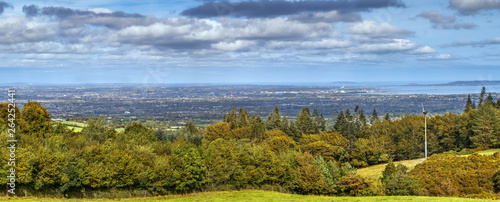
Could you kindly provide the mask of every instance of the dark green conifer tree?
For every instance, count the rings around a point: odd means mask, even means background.
[[[308,107],[306,107],[302,109],[302,110],[297,116],[296,122],[295,125],[296,126],[299,133],[310,134],[314,133],[316,130],[315,124],[314,124],[312,118],[311,120],[311,115],[310,111]]]
[[[486,87],[483,87],[480,94],[478,108],[480,104],[481,106],[485,100],[486,93],[485,88]]]
[[[289,126],[288,121],[286,115],[283,115],[282,121],[281,122],[281,126],[280,130],[290,135],[289,132]]]
[[[291,123],[290,121],[289,130],[289,134],[294,140],[294,141],[298,143],[301,137],[302,137],[302,133],[300,133],[295,124],[296,123],[292,121]]]
[[[252,138],[261,140],[262,141],[265,128],[264,123],[261,118],[258,114],[256,118],[254,114],[251,119],[250,128],[250,130]]]
[[[322,132],[326,130],[326,122],[324,117],[322,113],[321,113],[319,118],[318,125],[318,129],[321,133]]]
[[[346,118],[343,112],[343,110],[341,110],[337,117],[335,122],[334,129],[342,134],[345,130],[347,122]]]
[[[281,116],[277,104],[272,112],[270,113],[267,119],[265,124],[267,130],[279,130],[281,127]]]
[[[314,108],[313,112],[312,117],[314,128],[314,130],[315,128],[314,133],[319,133],[318,127],[319,123],[319,114],[316,108]]]
[[[249,125],[249,116],[247,110],[243,110],[240,106],[240,108],[238,116],[238,126],[241,127],[248,127]]]
[[[378,115],[376,111],[376,109],[374,109],[370,120],[370,123],[373,124],[379,121]]]
[[[193,124],[191,120],[189,121],[185,124],[184,131],[185,132],[189,134],[198,134],[198,130],[194,124]]]
[[[494,103],[493,98],[491,94],[492,93],[488,93],[488,95],[485,102],[487,104],[493,105]]]
[[[465,106],[464,112],[468,112],[476,106],[473,106],[473,102],[472,102],[470,94],[468,94],[468,98]]]
[[[363,110],[359,110],[359,115],[358,117],[359,123],[361,127],[360,129],[364,126],[366,125],[367,119],[366,121],[366,116],[364,114]]]
[[[384,120],[387,121],[391,121],[391,119],[389,115],[389,113],[386,113],[384,117]]]

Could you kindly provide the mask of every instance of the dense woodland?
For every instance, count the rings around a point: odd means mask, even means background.
[[[424,116],[408,116],[393,121],[389,115],[379,116],[375,108],[369,117],[358,107],[341,111],[335,119],[334,129],[327,130],[324,116],[315,109],[303,108],[293,122],[281,115],[277,106],[264,120],[260,115],[249,115],[245,109],[234,107],[220,123],[210,125],[205,129],[198,129],[189,121],[181,131],[152,130],[138,122],[130,123],[122,133],[107,127],[102,117],[89,119],[85,128],[80,132],[75,132],[60,124],[52,125],[50,114],[39,102],[28,102],[22,110],[16,109],[16,138],[18,142],[16,153],[16,163],[18,190],[19,195],[29,195],[75,197],[115,197],[146,196],[205,191],[249,189],[263,189],[302,194],[318,194],[344,196],[389,195],[474,196],[493,197],[500,188],[499,155],[459,157],[449,154],[465,154],[477,149],[500,147],[500,101],[495,102],[491,95],[487,95],[483,87],[477,106],[471,100],[470,94],[462,115],[451,113],[427,117],[429,155],[436,154],[410,172],[403,165],[396,166],[392,161],[420,158],[424,156]],[[379,183],[374,183],[356,174],[356,168],[389,162]],[[0,104],[0,141],[7,148],[7,103]],[[1,149],[0,175],[8,176],[8,149]],[[8,178],[1,178],[0,183],[7,183]],[[460,172],[455,172],[460,165]]]

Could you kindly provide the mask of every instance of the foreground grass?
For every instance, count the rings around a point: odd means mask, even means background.
[[[149,201],[271,201],[344,201],[348,202],[353,201],[365,201],[369,202],[374,201],[416,201],[414,202],[423,201],[441,201],[445,202],[472,201],[489,201],[487,200],[462,198],[446,197],[434,197],[412,196],[387,196],[365,197],[341,197],[319,196],[289,194],[267,191],[252,191],[239,191],[217,192],[200,193],[185,195],[178,195],[144,198],[105,200],[84,200],[74,199],[70,200],[66,199],[42,198],[5,198],[7,197],[0,198],[0,201],[27,201],[29,202],[34,201],[52,201],[56,202],[63,201],[138,201],[144,202]]]

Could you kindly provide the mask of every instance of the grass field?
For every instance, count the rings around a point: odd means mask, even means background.
[[[391,201],[410,201],[414,202],[423,201],[440,201],[444,202],[473,201],[473,202],[480,201],[489,201],[487,200],[462,198],[446,197],[434,197],[412,196],[387,196],[365,197],[341,197],[319,196],[303,195],[289,194],[267,191],[230,191],[226,192],[213,192],[184,195],[177,195],[157,197],[145,198],[121,199],[109,200],[83,200],[75,199],[71,200],[65,199],[43,198],[5,198],[7,197],[0,198],[0,201],[26,201],[30,202],[39,201],[52,201],[56,202],[69,201],[139,201],[143,202],[152,201],[270,201],[268,202],[277,201],[312,201],[310,202],[319,201],[329,201],[362,202]]]
[[[381,177],[382,176],[382,172],[387,164],[377,164],[379,165],[375,165],[359,169],[358,168],[357,174],[361,176],[365,177],[371,180],[375,180],[375,181]],[[397,164],[402,164],[408,167],[410,171],[412,169],[416,166],[416,165],[424,161],[424,157],[419,159],[409,160],[394,162],[397,166]],[[487,150],[475,152],[476,153],[484,155],[491,155],[495,153],[496,152],[500,152],[500,149],[489,149],[491,150]],[[464,157],[469,155],[461,155],[464,156]]]
[[[85,128],[86,124],[77,122],[67,121],[64,121],[60,122],[60,123],[68,127],[68,129],[73,130],[76,132],[81,132],[84,126]]]
[[[500,152],[500,149],[490,149],[488,150],[480,151],[476,152],[476,153],[484,155],[491,155],[497,152]]]
[[[382,172],[385,168],[387,164],[377,164],[379,165],[375,165],[363,168],[358,169],[357,174],[361,176],[365,177],[371,180],[375,180],[375,181],[381,177],[382,176]],[[419,159],[400,161],[394,162],[396,165],[401,164],[406,165],[409,169],[409,170],[413,169],[416,165],[424,161],[424,157]]]
[[[81,132],[82,130],[86,125],[87,124],[77,122],[67,121],[66,121],[59,122],[69,128],[67,129],[74,130],[76,132]],[[126,129],[124,128],[115,128],[115,131],[118,132],[122,132]]]
[[[74,126],[82,128],[86,126],[86,124],[77,122],[67,121],[62,121],[61,124],[69,126]]]

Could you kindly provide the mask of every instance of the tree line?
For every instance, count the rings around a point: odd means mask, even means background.
[[[398,160],[413,159],[423,157],[424,116],[420,115],[407,116],[397,120],[392,120],[387,114],[380,120],[375,108],[369,118],[357,105],[353,112],[348,109],[339,113],[332,128],[327,128],[324,116],[315,109],[303,108],[292,121],[280,113],[278,106],[264,119],[259,115],[250,116],[246,109],[233,107],[232,111],[224,115],[223,121],[209,126],[205,129],[198,129],[189,121],[181,131],[153,130],[138,122],[131,122],[122,133],[107,127],[102,117],[88,119],[86,128],[79,132],[75,132],[60,124],[52,125],[50,114],[40,103],[29,101],[22,110],[16,109],[16,125],[18,144],[16,169],[18,182],[25,193],[72,197],[116,197],[112,193],[126,193],[130,196],[155,195],[204,191],[250,189],[269,189],[302,194],[317,194],[355,196],[388,194],[395,193],[405,195],[424,193],[405,189],[401,191],[391,179],[405,180],[412,185],[418,183],[409,178],[404,168],[392,169],[382,182],[387,188],[392,186],[392,192],[374,185],[364,178],[356,175],[356,168]],[[484,88],[477,105],[469,97],[462,115],[455,114],[433,115],[428,120],[428,140],[429,154],[446,153],[463,153],[475,148],[498,148],[500,144],[499,134],[500,102],[495,102],[490,93],[487,97]],[[6,104],[0,104],[0,127],[2,144],[6,144]],[[0,174],[7,174],[7,150],[0,150],[2,167]],[[435,192],[425,192],[431,195]]]

